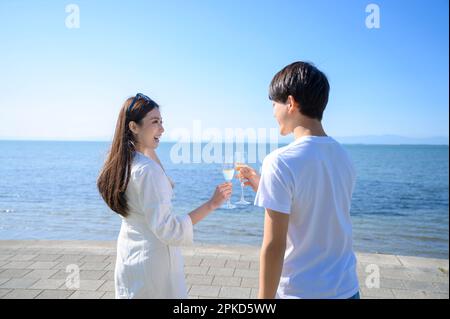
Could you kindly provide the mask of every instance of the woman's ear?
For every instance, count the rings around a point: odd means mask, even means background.
[[[131,130],[132,133],[137,134],[137,126],[135,122],[134,121],[130,121],[128,125],[130,130]]]

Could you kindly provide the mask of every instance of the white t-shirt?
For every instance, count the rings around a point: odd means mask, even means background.
[[[353,163],[344,148],[335,140],[328,136],[304,136],[287,145],[272,152],[263,161],[261,178],[255,200],[255,205],[283,213],[290,214],[284,263],[276,298],[349,298],[358,292],[359,288],[356,270],[356,259],[352,246],[352,229],[350,215],[351,198],[355,183],[356,172]]]

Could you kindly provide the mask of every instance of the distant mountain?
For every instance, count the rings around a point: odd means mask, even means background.
[[[419,138],[407,137],[395,135],[369,135],[365,136],[359,136],[337,137],[334,138],[343,144],[372,144],[395,145],[405,144],[410,145],[414,144],[429,145],[449,145],[449,137],[440,136],[436,137]]]

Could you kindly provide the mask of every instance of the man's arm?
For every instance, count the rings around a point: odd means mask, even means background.
[[[288,230],[289,215],[268,209],[266,209],[265,216],[263,242],[260,255],[259,294],[257,298],[264,299],[271,299],[275,298],[281,275],[286,245],[287,230]]]

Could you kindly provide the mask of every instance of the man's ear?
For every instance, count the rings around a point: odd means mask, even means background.
[[[293,114],[295,112],[299,112],[299,104],[294,98],[292,95],[289,95],[287,99],[288,108],[288,112],[289,114]]]

